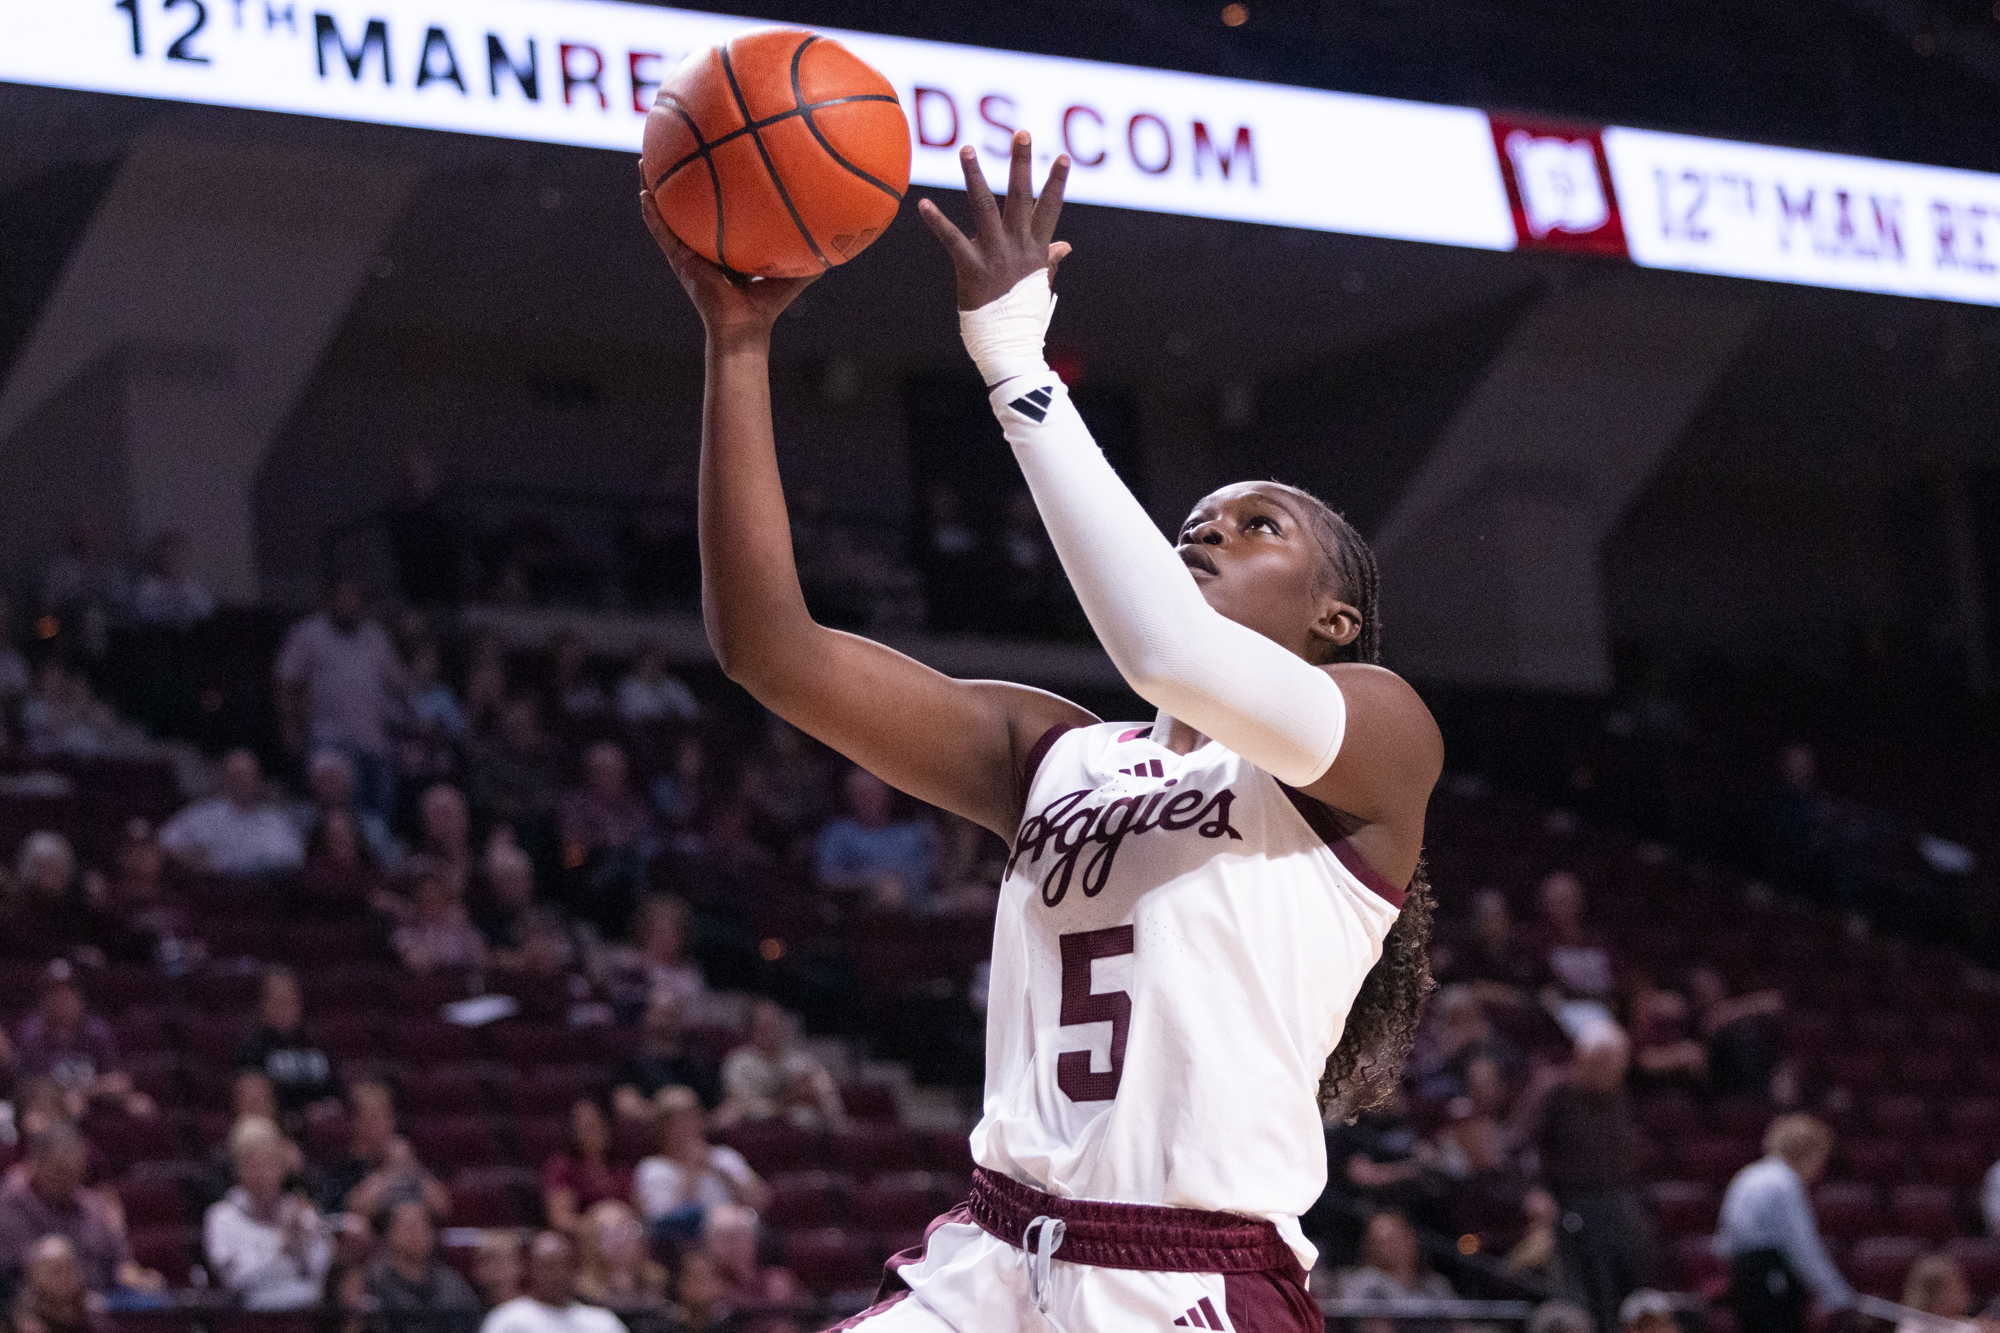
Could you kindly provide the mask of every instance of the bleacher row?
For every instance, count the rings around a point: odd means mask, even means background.
[[[2000,1155],[2000,991],[1952,951],[1859,936],[1833,911],[1779,899],[1716,867],[1690,865],[1614,832],[1581,827],[1524,803],[1442,789],[1434,802],[1427,841],[1444,937],[1469,916],[1470,895],[1486,885],[1502,889],[1519,920],[1532,920],[1535,885],[1552,869],[1573,869],[1588,887],[1588,920],[1605,935],[1623,970],[1675,990],[1699,964],[1718,967],[1735,993],[1776,987],[1788,1004],[1775,1021],[1783,1052],[1799,1069],[1803,1105],[1834,1128],[1839,1145],[1813,1200],[1832,1255],[1859,1289],[1893,1299],[1916,1258],[1942,1248],[1962,1262],[1981,1302],[2000,1293],[2000,1239],[1985,1236],[1977,1195],[1983,1176]],[[1647,1132],[1637,1167],[1654,1222],[1661,1279],[1687,1290],[1720,1291],[1727,1274],[1708,1249],[1722,1191],[1737,1170],[1761,1155],[1760,1137],[1778,1108],[1760,1097],[1704,1097],[1687,1090],[1637,1097],[1634,1116]],[[1562,1040],[1542,1011],[1492,1008],[1493,1023],[1526,1050],[1556,1054]]]

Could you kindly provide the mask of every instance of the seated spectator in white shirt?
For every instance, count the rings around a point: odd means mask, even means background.
[[[700,716],[699,704],[685,683],[668,672],[665,650],[657,643],[649,641],[641,644],[631,670],[619,683],[616,694],[616,712],[622,722],[637,725],[665,721],[692,722]]]
[[[704,1112],[698,1096],[688,1087],[663,1088],[656,1096],[657,1152],[639,1162],[634,1179],[634,1192],[640,1211],[650,1225],[679,1216],[693,1227],[709,1207],[738,1203],[760,1211],[769,1200],[769,1189],[739,1153],[730,1147],[711,1144],[706,1137]]]
[[[185,629],[214,614],[216,602],[211,592],[191,573],[188,533],[177,528],[161,532],[154,540],[147,559],[147,571],[139,580],[133,598],[133,616],[140,624]]]
[[[443,872],[427,867],[418,874],[406,920],[392,932],[391,942],[404,966],[413,973],[480,969],[486,960],[485,940],[472,924],[458,893]]]
[[[188,869],[234,875],[252,875],[297,870],[304,862],[304,845],[295,826],[268,796],[256,756],[244,748],[226,754],[220,766],[221,794],[197,802],[179,811],[161,827],[159,841],[166,853]]]
[[[301,1310],[319,1305],[324,1278],[332,1259],[332,1241],[321,1219],[303,1193],[286,1192],[283,1182],[294,1160],[287,1141],[271,1121],[245,1121],[233,1131],[231,1145],[238,1185],[204,1215],[204,1240],[210,1268],[224,1288],[236,1295],[247,1309],[270,1311]]]
[[[725,1059],[722,1072],[724,1099],[716,1114],[716,1123],[725,1126],[744,1121],[783,1119],[803,1127],[836,1127],[844,1121],[844,1112],[834,1080],[818,1059],[796,1043],[791,1017],[775,1002],[760,999],[751,1009],[749,1042],[733,1050]]]
[[[1402,1214],[1387,1210],[1374,1215],[1368,1223],[1363,1242],[1361,1267],[1341,1273],[1335,1289],[1338,1299],[1406,1303],[1454,1299],[1455,1294],[1446,1279],[1424,1266],[1415,1230]],[[1383,1333],[1394,1327],[1410,1328],[1410,1321],[1365,1320],[1360,1323],[1364,1333]],[[1444,1328],[1442,1323],[1425,1327]]]
[[[579,1302],[573,1294],[577,1275],[577,1257],[572,1241],[557,1231],[538,1233],[529,1248],[526,1294],[499,1305],[489,1313],[481,1326],[481,1333],[625,1333],[625,1325],[611,1312]]]

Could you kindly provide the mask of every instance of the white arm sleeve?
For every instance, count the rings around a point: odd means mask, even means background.
[[[1328,674],[1268,638],[1211,610],[1182,560],[1107,462],[1072,404],[1061,380],[1042,363],[1041,340],[1053,302],[1043,275],[1036,274],[990,305],[961,314],[962,333],[990,389],[989,397],[1084,611],[1113,663],[1137,694],[1295,788],[1311,784],[1329,769],[1343,740],[1347,711],[1340,689]]]

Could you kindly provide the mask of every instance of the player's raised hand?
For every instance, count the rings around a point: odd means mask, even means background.
[[[1064,153],[1053,163],[1039,200],[1031,194],[1032,147],[1029,133],[1019,130],[1013,138],[1008,192],[1004,209],[990,190],[979,165],[976,147],[968,144],[960,152],[976,233],[969,239],[929,197],[919,203],[919,212],[951,256],[957,279],[957,306],[962,310],[976,309],[1004,295],[1028,275],[1046,267],[1052,282],[1055,268],[1070,251],[1069,243],[1053,241],[1071,159]]]
[[[766,337],[776,319],[819,274],[796,278],[750,278],[729,274],[682,242],[665,223],[650,191],[641,191],[642,216],[647,227],[700,314],[711,340],[725,341],[736,336]]]

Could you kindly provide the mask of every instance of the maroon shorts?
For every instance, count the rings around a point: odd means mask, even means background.
[[[879,1317],[916,1315],[905,1307],[913,1289],[945,1326],[969,1330],[975,1323],[958,1304],[977,1300],[978,1328],[1004,1329],[1010,1323],[995,1294],[1014,1290],[1010,1275],[1023,1267],[1022,1236],[1038,1216],[1062,1221],[1065,1232],[1052,1258],[1063,1272],[1053,1313],[1066,1332],[1175,1325],[1227,1333],[1323,1333],[1324,1323],[1294,1252],[1269,1221],[1220,1212],[1059,1198],[978,1168],[968,1200],[930,1223],[923,1245],[890,1258],[874,1307],[837,1326],[844,1331]],[[906,1322],[903,1318],[884,1318],[884,1329]],[[1155,1323],[1140,1312],[1150,1306],[1159,1314]],[[977,1283],[968,1275],[982,1267]]]

